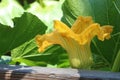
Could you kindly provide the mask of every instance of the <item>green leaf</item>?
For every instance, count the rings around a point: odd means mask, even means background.
[[[0,54],[6,53],[7,52],[18,46],[31,39],[34,37],[36,36],[34,35],[41,34],[45,33],[46,27],[42,21],[41,21],[35,16],[29,13],[24,13],[21,17],[13,19],[14,24],[14,28],[9,28],[11,27],[0,24]]]
[[[116,57],[117,53],[120,48],[120,21],[119,23],[120,19],[120,1],[118,0],[75,0],[77,1],[71,0],[66,0],[63,5],[62,10],[63,8],[63,13],[64,15],[62,20],[67,24],[71,26],[74,22],[77,17],[80,16],[92,16],[95,22],[100,23],[102,25],[108,25],[106,24],[114,26],[112,35],[110,40],[105,40],[104,42],[100,41],[99,40],[95,38],[93,41],[92,50],[94,54],[99,54],[99,58],[100,56],[109,66],[111,68],[113,64]]]
[[[11,27],[14,27],[14,23],[13,23],[12,19],[16,17],[19,17],[23,14],[24,10],[22,7],[23,6],[21,6],[14,0],[2,0],[0,4],[0,23],[5,24],[3,25],[7,25]]]
[[[33,39],[31,40],[27,42],[26,42],[18,47],[12,50],[11,54],[12,60],[11,64],[12,63],[15,62],[13,63],[19,62],[21,65],[23,63],[27,65],[28,66],[36,66],[41,65],[42,67],[44,63],[44,66],[48,65],[44,62],[42,61],[40,61],[40,57],[38,57],[42,55],[38,52],[37,48],[38,50],[36,43],[34,39]]]
[[[68,65],[63,66],[59,66],[59,65],[64,63],[64,65],[67,61],[68,59],[67,55],[61,47],[57,45],[53,46],[52,46],[48,48],[43,52],[39,53],[38,50],[38,48],[34,39],[31,40],[16,48],[12,50],[12,62],[10,63],[16,62],[23,63],[29,66],[42,66],[51,67],[49,66],[54,67],[52,66],[57,67],[57,66],[60,67],[65,67]],[[66,60],[66,61],[62,61],[62,60]]]
[[[71,26],[74,22],[77,17],[80,16],[91,16],[93,12],[92,11],[90,5],[89,0],[75,0],[77,1],[71,0],[65,0],[65,1],[62,8],[63,12],[63,18],[62,18],[67,24]]]

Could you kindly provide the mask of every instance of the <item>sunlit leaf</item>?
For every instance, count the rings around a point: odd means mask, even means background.
[[[12,20],[14,17],[19,17],[23,14],[24,10],[22,7],[23,6],[21,6],[14,0],[2,0],[0,4],[0,23],[5,24],[3,25],[7,25],[11,27],[14,27],[14,24]]]
[[[35,2],[31,4],[30,3],[30,8],[27,9],[27,11],[35,15],[41,20],[48,26],[48,28],[47,32],[50,32],[52,30],[53,26],[53,20],[60,20],[62,16],[62,12],[61,8],[62,4],[64,1],[64,0],[57,1],[47,0],[42,0],[44,4],[44,6],[36,1],[37,2]]]

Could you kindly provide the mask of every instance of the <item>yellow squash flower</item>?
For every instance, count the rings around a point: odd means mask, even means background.
[[[97,36],[99,40],[104,41],[104,39],[108,39],[110,38],[110,34],[112,31],[112,26],[106,25],[101,27],[100,24],[96,23],[94,23],[91,17],[80,17],[82,16],[78,17],[74,24],[73,24],[71,28],[70,28],[66,25],[60,21],[56,20],[54,22],[54,28],[53,32],[49,33],[50,34],[38,35],[36,37],[36,41],[39,47],[39,50],[40,52],[45,50],[45,48],[49,46],[54,44],[58,44],[62,46],[67,52],[69,56],[70,63],[73,68],[76,68],[89,69],[93,63],[93,62],[90,46],[91,41],[94,36]]]

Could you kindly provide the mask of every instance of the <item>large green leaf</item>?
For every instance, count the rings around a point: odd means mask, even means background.
[[[106,25],[108,24],[114,26],[112,36],[110,40],[105,40],[104,42],[97,40],[99,39],[94,39],[93,44],[94,42],[94,47],[92,47],[93,54],[94,53],[95,53],[99,55],[105,62],[106,60],[106,64],[108,64],[110,68],[114,62],[115,56],[116,58],[117,53],[120,48],[120,21],[119,23],[120,19],[120,1],[118,0],[66,0],[64,4],[63,5],[63,14],[64,12],[63,21],[65,22],[69,25],[71,26],[75,20],[78,16],[92,16],[95,22],[97,22],[101,24],[102,25]]]
[[[21,17],[13,19],[14,24],[14,28],[11,28],[11,27],[0,24],[0,54],[1,54],[5,53],[18,46],[31,39],[36,35],[39,34],[41,34],[45,33],[46,27],[43,22],[42,22],[35,16],[29,13],[24,13]]]

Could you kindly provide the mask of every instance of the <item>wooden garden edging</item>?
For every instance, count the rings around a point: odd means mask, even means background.
[[[107,72],[99,71],[91,71],[83,70],[71,69],[65,68],[67,69],[61,68],[53,68],[37,67],[33,67],[21,66],[5,65],[0,65],[0,80],[120,80],[120,73]]]

